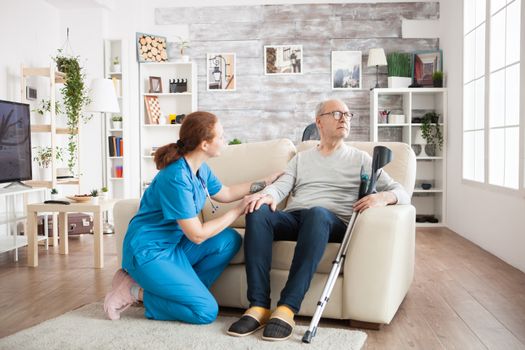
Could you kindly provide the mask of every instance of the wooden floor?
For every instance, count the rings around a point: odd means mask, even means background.
[[[380,331],[368,331],[366,349],[525,349],[525,274],[507,264],[447,229],[419,229],[417,234],[415,279],[407,296],[391,324],[383,326]],[[58,255],[58,248],[50,247],[49,252],[40,247],[39,257],[40,266],[36,268],[26,268],[26,248],[19,250],[20,262],[14,263],[14,252],[0,254],[0,338],[64,313],[85,304],[101,300],[109,288],[112,276],[117,267],[115,253],[105,253],[106,269],[93,270],[92,237],[87,235],[80,238],[70,238],[70,254],[66,256]],[[104,236],[105,252],[115,252],[115,236]],[[339,327],[347,326],[343,321],[326,320],[321,324]],[[229,309],[220,311],[230,315],[233,311]],[[307,318],[301,318],[301,323],[309,322]]]

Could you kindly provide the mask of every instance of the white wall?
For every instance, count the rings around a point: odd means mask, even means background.
[[[59,11],[43,0],[35,0],[31,2],[30,10],[26,2],[14,0],[2,1],[2,8],[0,12],[0,30],[2,34],[2,46],[0,58],[0,99],[20,101],[20,65],[44,66],[50,64],[51,58],[59,44]]]
[[[441,0],[441,14],[444,19],[440,41],[444,54],[445,72],[447,76],[447,84],[449,91],[448,157],[447,172],[448,195],[447,208],[448,224],[449,228],[521,270],[525,272],[525,227],[523,218],[525,213],[525,200],[521,196],[502,193],[476,186],[462,183],[462,76],[463,14],[462,1],[452,0]],[[522,23],[525,23],[523,16],[522,10]]]

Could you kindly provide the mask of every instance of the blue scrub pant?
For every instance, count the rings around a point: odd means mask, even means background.
[[[192,243],[185,235],[176,246],[163,251],[154,259],[142,265],[138,265],[128,271],[131,276],[144,290],[143,300],[146,318],[160,320],[175,320],[195,324],[205,324],[213,322],[216,318],[218,313],[218,304],[209,290],[213,282],[217,279],[240,248],[241,242],[241,237],[234,229],[229,228],[199,244]]]
[[[277,305],[285,305],[291,308],[297,314],[310,284],[311,280],[323,255],[327,242],[342,242],[346,229],[346,224],[334,214],[325,208],[317,207],[289,212],[278,211],[272,212],[266,204],[258,210],[246,216],[246,231],[244,239],[244,247],[248,288],[247,296],[251,306],[260,306],[269,309],[271,305],[270,294],[270,274],[272,255],[272,242],[278,240],[297,241],[288,278]]]

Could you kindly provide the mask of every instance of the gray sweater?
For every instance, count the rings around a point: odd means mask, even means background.
[[[264,189],[263,193],[271,195],[278,204],[290,193],[285,212],[310,208],[316,206],[322,207],[329,210],[346,223],[348,223],[352,214],[352,207],[358,196],[360,181],[360,171],[363,164],[365,172],[370,176],[372,159],[367,153],[344,144],[329,156],[322,155],[316,147],[299,153],[289,161],[284,174],[275,182]],[[384,170],[377,182],[377,191],[391,191],[397,198],[397,204],[410,204],[410,198],[403,186],[393,180]]]

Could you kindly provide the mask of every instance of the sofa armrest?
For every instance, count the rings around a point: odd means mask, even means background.
[[[122,257],[122,246],[127,229],[130,221],[136,213],[139,207],[140,203],[140,199],[124,199],[116,202],[113,208],[114,224],[114,230],[116,238],[117,258],[118,266],[121,267]]]
[[[385,207],[368,209],[357,218],[352,239],[349,246],[344,264],[343,301],[343,317],[356,320],[385,324],[390,322],[407,292],[413,279],[414,269],[415,241],[415,208],[411,205],[395,205]]]

